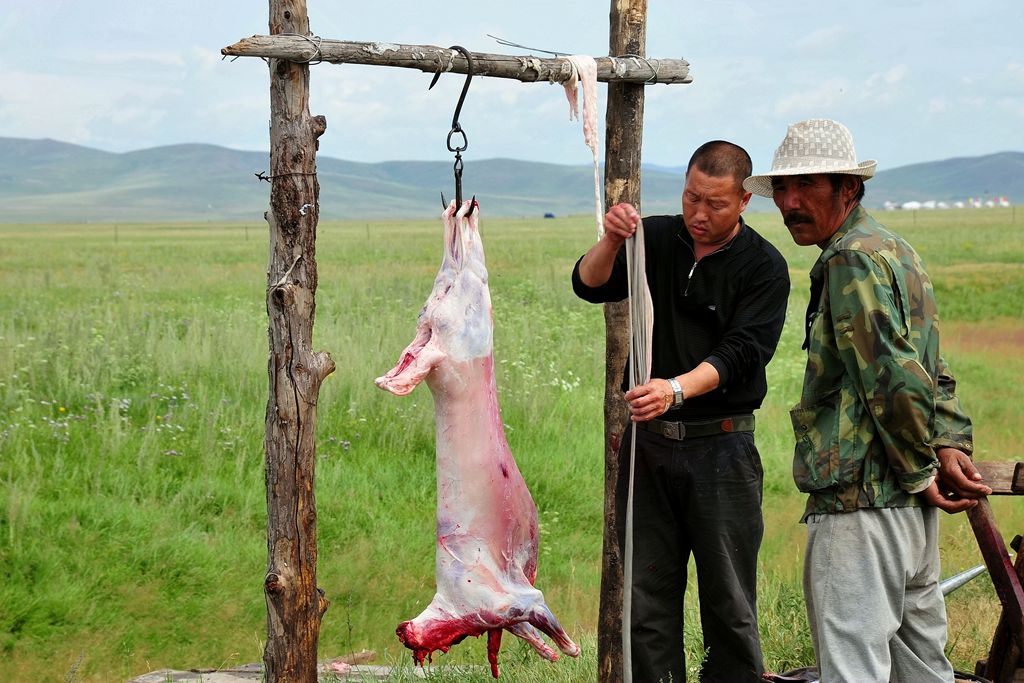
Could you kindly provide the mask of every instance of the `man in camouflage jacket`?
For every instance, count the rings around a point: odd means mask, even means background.
[[[925,504],[917,494],[934,485],[938,448],[950,447],[969,454],[973,451],[971,422],[955,394],[955,382],[939,352],[938,316],[932,285],[917,253],[899,236],[889,233],[858,204],[831,238],[810,272],[814,306],[808,317],[806,343],[808,359],[800,405],[790,413],[797,440],[794,475],[798,488],[809,494],[805,515],[853,511],[860,508],[904,507]]]
[[[850,131],[837,122],[819,119],[793,124],[776,152],[771,172],[746,179],[744,189],[773,198],[796,244],[818,246],[822,251],[811,271],[811,293],[805,323],[808,358],[800,403],[790,412],[797,441],[793,477],[809,498],[803,519],[809,528],[803,585],[821,682],[953,681],[952,669],[944,654],[946,619],[939,581],[937,508],[954,513],[977,504],[976,498],[990,493],[968,457],[973,450],[971,422],[955,393],[956,383],[940,354],[937,308],[932,284],[917,253],[902,238],[886,230],[860,205],[865,181],[874,174],[875,161],[857,162]]]

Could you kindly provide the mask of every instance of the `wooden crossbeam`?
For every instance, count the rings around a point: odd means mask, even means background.
[[[991,488],[993,495],[1019,495],[1024,494],[1024,462],[1010,461],[979,461],[974,463],[983,477],[983,483]]]
[[[291,34],[287,35],[254,35],[222,49],[222,55],[269,58],[305,63],[326,62],[340,64],[355,64],[418,69],[426,73],[449,72],[467,74],[467,61],[459,52],[449,48],[426,45],[409,45],[379,42],[352,42]],[[471,52],[474,63],[474,75],[513,79],[525,82],[563,83],[572,77],[573,69],[568,59],[557,57],[518,56]],[[595,57],[598,81],[640,84],[684,84],[692,82],[687,61],[682,59],[659,59],[630,56],[616,57]]]

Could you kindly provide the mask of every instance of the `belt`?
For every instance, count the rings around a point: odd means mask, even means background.
[[[635,427],[656,433],[666,438],[681,441],[685,438],[697,438],[737,432],[753,432],[755,427],[755,420],[753,415],[741,415],[706,421],[699,421],[677,422],[654,419],[647,421],[634,423]]]

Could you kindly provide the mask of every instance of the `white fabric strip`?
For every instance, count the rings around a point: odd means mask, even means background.
[[[646,275],[643,227],[640,221],[633,237],[626,241],[627,272],[628,276],[630,329],[630,366],[629,389],[650,382],[653,327],[653,309]],[[629,480],[626,511],[625,529],[622,633],[623,659],[623,683],[632,683],[631,644],[631,595],[633,564],[633,486],[636,443],[636,428],[631,431],[631,441],[629,465]]]
[[[597,91],[597,69],[595,60],[586,54],[566,57],[574,67],[573,77],[564,83],[565,92],[570,105],[570,120],[579,119],[577,92],[577,84],[582,80],[583,90],[583,128],[585,144],[592,150],[594,172],[595,211],[598,239],[604,234],[599,163],[598,138]]]

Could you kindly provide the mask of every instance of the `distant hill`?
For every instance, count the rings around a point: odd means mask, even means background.
[[[269,171],[269,154],[198,144],[175,145],[117,154],[47,139],[35,140],[0,137],[0,222],[94,222],[178,220],[259,220],[268,202],[269,184],[259,181],[254,174]],[[435,217],[440,209],[440,192],[450,199],[453,193],[452,162],[397,161],[367,164],[319,156],[321,219]],[[593,212],[593,168],[502,159],[471,160],[465,160],[464,189],[467,196],[477,194],[488,216],[527,216],[585,214]],[[879,207],[884,201],[963,200],[970,196],[1002,195],[1014,203],[1024,203],[1024,152],[1007,152],[985,156],[932,162],[883,171],[869,184],[866,205]],[[643,178],[643,212],[679,212],[682,169],[645,167]],[[774,208],[766,199],[752,206],[756,211]]]
[[[985,199],[1004,196],[1014,204],[1024,203],[1024,152],[1002,152],[985,156],[954,158],[942,161],[916,164],[896,168],[878,173],[868,187],[873,205],[881,205],[887,200],[898,204],[909,201],[964,201],[972,197]]]

